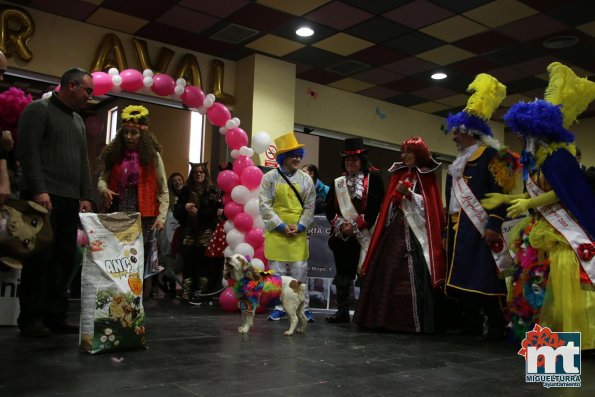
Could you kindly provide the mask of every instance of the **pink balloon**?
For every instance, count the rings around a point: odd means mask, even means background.
[[[238,305],[238,301],[232,288],[228,287],[219,295],[219,305],[224,311],[229,312],[235,312],[239,310]]]
[[[224,206],[228,203],[233,201],[231,197],[231,193],[229,192],[225,192],[222,198],[222,202]]]
[[[99,96],[103,95],[107,93],[111,90],[113,85],[112,80],[112,76],[104,72],[98,71],[92,73],[93,81],[94,85],[94,89],[93,96]]]
[[[83,230],[79,229],[77,231],[77,244],[82,247],[82,246],[86,246],[88,243],[87,235],[86,234]]]
[[[259,186],[263,175],[262,171],[258,167],[254,166],[248,166],[243,169],[240,175],[240,180],[242,185],[246,186],[248,189],[252,190]]]
[[[252,216],[244,212],[241,212],[236,215],[233,219],[234,227],[235,225],[236,229],[244,233],[248,232],[252,229],[253,223],[253,221]]]
[[[210,122],[214,125],[221,127],[225,126],[226,122],[231,119],[231,114],[229,110],[223,105],[219,103],[215,103],[210,107],[208,108],[207,112],[207,116]]]
[[[243,212],[243,206],[232,201],[231,201],[224,206],[224,213],[227,218],[231,220],[233,220],[239,213]]]
[[[195,86],[188,85],[184,88],[184,92],[181,96],[182,102],[187,106],[191,108],[198,108],[203,105],[203,103],[205,96],[202,90]]]
[[[254,166],[254,164],[250,157],[244,156],[238,156],[234,162],[233,165],[233,170],[237,175],[241,175],[244,169],[251,166]]]
[[[234,171],[228,170],[224,170],[218,174],[217,179],[217,184],[222,191],[226,192],[230,192],[236,186],[240,184],[240,179],[238,175]]]
[[[248,146],[248,138],[246,133],[243,129],[239,128],[233,128],[228,130],[225,136],[226,142],[230,149],[235,150],[239,150],[243,146]]]
[[[143,77],[142,73],[137,70],[133,69],[126,69],[120,73],[121,79],[122,77],[122,82],[120,86],[124,91],[131,92],[136,92],[144,87],[143,81]]]
[[[264,242],[264,235],[262,230],[258,228],[254,228],[247,232],[246,233],[245,238],[245,242],[251,245],[255,250],[255,254],[256,254],[256,250],[261,247]],[[234,219],[234,223],[235,225],[235,221]]]
[[[158,74],[153,77],[153,84],[151,88],[154,93],[161,96],[166,96],[170,95],[174,92],[175,88],[175,82],[172,77],[166,74]]]

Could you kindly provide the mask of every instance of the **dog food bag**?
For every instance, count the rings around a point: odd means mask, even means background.
[[[117,212],[108,214],[81,213],[80,219],[89,242],[83,262],[81,300],[81,318],[79,344],[81,351],[93,354],[100,353],[143,348],[145,344],[145,315],[142,303],[144,262],[143,242],[140,213]]]

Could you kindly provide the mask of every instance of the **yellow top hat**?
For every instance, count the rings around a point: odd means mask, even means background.
[[[274,142],[277,149],[276,156],[285,153],[298,149],[302,148],[306,145],[302,144],[299,144],[293,132],[290,132],[275,138]]]

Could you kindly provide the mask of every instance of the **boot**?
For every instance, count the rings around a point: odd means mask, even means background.
[[[183,291],[181,296],[181,300],[187,302],[189,302],[191,298],[193,295],[193,282],[191,278],[184,278],[182,282]]]
[[[343,286],[341,287],[337,286],[337,300],[338,308],[337,312],[330,316],[325,319],[329,323],[350,323],[349,306],[349,286]]]

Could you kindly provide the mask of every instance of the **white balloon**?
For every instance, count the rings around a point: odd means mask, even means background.
[[[239,127],[241,122],[239,118],[235,117],[234,117],[230,120],[233,122],[234,128],[238,128]]]
[[[216,98],[215,97],[213,94],[207,94],[203,102],[203,106],[207,108],[208,108],[214,104]]]
[[[259,185],[258,187],[250,191],[250,199],[259,199],[260,187]]]
[[[248,148],[246,156],[249,157],[255,156],[254,155],[254,150],[252,148]]]
[[[233,255],[233,251],[232,250],[229,246],[224,249],[224,257],[229,257]]]
[[[249,190],[246,186],[241,185],[237,185],[232,189],[231,194],[232,200],[237,203],[242,205],[246,203],[250,199]]]
[[[184,86],[182,85],[176,85],[174,91],[175,94],[179,96],[181,96],[184,92]]]
[[[116,68],[111,68],[108,70],[108,74],[112,76],[119,75],[119,70]]]
[[[239,244],[232,251],[236,254],[240,254],[246,257],[250,257],[252,258],[254,254],[254,249],[250,244],[243,242]]]
[[[254,219],[253,223],[253,227],[256,228],[263,230],[265,229],[265,226],[263,221],[261,217],[258,217]]]
[[[239,152],[242,156],[246,156],[246,151],[247,153],[248,147],[246,146],[241,146],[239,150]]]
[[[143,77],[152,77],[153,75],[153,71],[150,69],[146,69],[144,70],[143,71]]]
[[[234,159],[235,159],[240,156],[240,152],[237,150],[235,149],[230,152],[230,156]]]
[[[258,216],[260,215],[259,208],[259,202],[258,198],[250,198],[244,206],[244,212],[248,213],[248,214],[252,215],[253,218]]]
[[[252,144],[251,146],[255,153],[264,153],[269,146],[271,145],[272,141],[268,133],[261,131],[253,135],[252,140]]]
[[[227,288],[228,286],[228,281],[224,278],[223,278],[221,283],[223,288]]]
[[[219,133],[222,135],[226,135],[228,129],[225,127],[220,127],[219,129]]]
[[[207,108],[208,107],[204,106],[204,102],[203,101],[203,105],[198,108],[197,109],[197,110],[200,114],[204,116],[207,112]]]
[[[227,233],[233,229],[234,227],[233,222],[231,220],[227,220],[224,224],[224,232]]]
[[[253,258],[251,261],[252,267],[256,269],[257,271],[261,272],[265,271],[265,266],[263,261],[258,258]]]
[[[152,76],[145,76],[143,79],[143,83],[146,88],[150,88],[153,84],[153,80]]]
[[[112,84],[115,86],[119,87],[121,85],[122,81],[122,77],[119,75],[113,75],[112,78]]]
[[[235,127],[234,123],[231,118],[230,120],[227,121],[225,125],[225,128],[230,129],[231,129]]]
[[[185,87],[187,83],[185,79],[181,78],[178,78],[176,81],[176,85],[179,86]]]
[[[244,233],[241,232],[236,229],[231,229],[226,235],[226,240],[231,249],[235,248],[237,245],[244,242]]]

